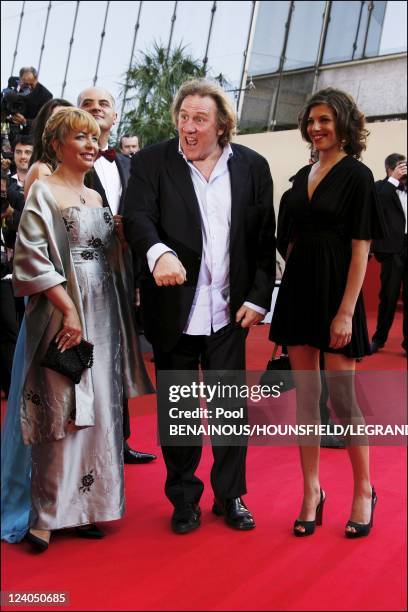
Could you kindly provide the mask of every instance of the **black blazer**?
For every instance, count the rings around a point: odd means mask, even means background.
[[[190,311],[196,288],[202,258],[202,237],[200,211],[188,165],[178,151],[178,138],[143,149],[132,158],[131,173],[125,200],[124,223],[125,234],[131,248],[143,258],[141,281],[141,296],[145,321],[144,326],[146,337],[164,351],[169,351],[175,346],[185,327]],[[269,310],[275,278],[275,220],[273,206],[273,184],[267,161],[252,150],[240,145],[232,144],[233,156],[228,162],[231,184],[230,273],[230,303],[231,321],[245,300]],[[157,242],[162,242],[176,252],[187,273],[187,281],[183,286],[158,287],[147,265],[146,253]]]
[[[399,253],[403,248],[405,228],[405,215],[397,191],[396,187],[386,178],[375,183],[380,203],[383,213],[386,232],[385,238],[373,241],[371,249],[374,253]]]

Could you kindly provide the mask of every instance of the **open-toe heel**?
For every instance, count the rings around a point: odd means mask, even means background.
[[[364,524],[349,520],[346,525],[345,534],[347,538],[357,538],[369,535],[371,529],[373,525],[374,512],[377,501],[377,496],[374,487],[372,487],[371,506],[371,512],[370,519],[369,523]],[[350,531],[346,528],[350,527],[354,529],[354,531]]]
[[[308,521],[296,520],[294,524],[293,531],[294,535],[298,537],[308,536],[313,534],[316,526],[321,526],[322,524],[324,503],[325,503],[325,495],[324,491],[320,488],[320,500],[316,510],[315,520]],[[302,527],[304,529],[299,531],[298,527]]]

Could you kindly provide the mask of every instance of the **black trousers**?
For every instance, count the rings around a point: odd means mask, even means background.
[[[204,373],[211,370],[245,370],[245,342],[248,331],[233,323],[208,336],[182,335],[175,348],[169,352],[164,352],[153,345],[156,373],[161,370],[181,370],[198,371],[200,364]],[[165,493],[174,506],[179,506],[185,503],[198,503],[202,494],[204,486],[201,480],[195,475],[202,453],[201,443],[194,446],[161,446],[167,470]],[[216,497],[220,499],[234,498],[246,494],[245,466],[247,446],[212,446],[214,462],[211,472],[211,484]],[[162,394],[158,389],[158,408],[159,430],[168,423],[169,400],[167,394]]]
[[[386,343],[391,326],[393,322],[398,300],[402,288],[403,310],[403,345],[406,350],[408,347],[408,268],[407,245],[407,236],[405,236],[405,242],[403,250],[399,253],[375,255],[381,264],[381,290],[380,288],[377,327],[372,340],[381,345]]]

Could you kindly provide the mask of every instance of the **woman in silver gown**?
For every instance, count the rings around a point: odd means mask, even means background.
[[[86,172],[92,167],[98,148],[99,127],[91,115],[76,108],[63,108],[48,120],[44,133],[44,145],[56,153],[59,164],[53,175],[33,184],[21,220],[15,253],[14,286],[16,295],[29,297],[26,313],[26,342],[21,405],[21,425],[24,442],[31,445],[31,515],[27,538],[36,549],[44,550],[48,547],[51,531],[74,526],[78,535],[86,537],[102,537],[103,533],[94,522],[118,520],[124,513],[122,408],[122,394],[132,397],[152,390],[144,368],[132,322],[131,292],[123,261],[122,249],[110,210],[103,207],[99,193],[85,187],[83,181]],[[66,377],[40,364],[53,337],[63,351],[78,344],[83,337],[94,344],[94,365],[83,373],[80,383],[75,385]]]

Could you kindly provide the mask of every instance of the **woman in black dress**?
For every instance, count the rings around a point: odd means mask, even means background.
[[[270,339],[280,344],[286,344],[296,381],[298,422],[310,423],[319,421],[319,398],[320,394],[319,353],[324,350],[326,369],[331,372],[329,382],[332,404],[343,423],[365,423],[355,400],[353,379],[356,359],[371,354],[361,289],[366,271],[370,241],[383,233],[372,172],[358,160],[368,134],[364,127],[364,117],[351,97],[342,91],[329,88],[312,95],[298,118],[302,137],[319,153],[319,161],[298,170],[286,202],[287,212],[292,217],[292,229],[285,271],[280,288],[271,326]],[[369,451],[366,439],[348,447],[354,478],[354,492],[350,519],[345,529],[348,537],[367,535],[372,525],[373,512],[377,498],[369,476]],[[319,442],[315,440],[299,447],[304,481],[304,495],[300,514],[294,525],[294,534],[300,536],[311,535],[321,519],[325,496],[319,481]]]

